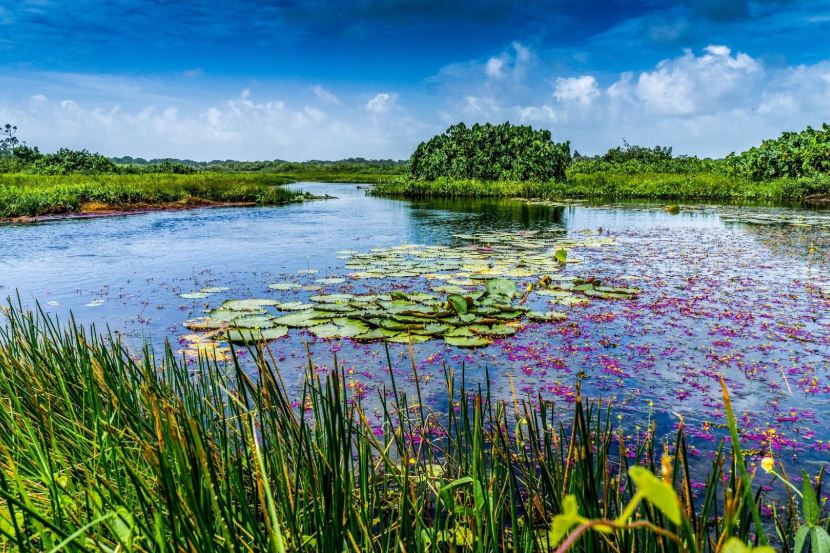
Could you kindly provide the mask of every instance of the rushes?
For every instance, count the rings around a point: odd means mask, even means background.
[[[480,388],[470,389],[464,373],[445,368],[446,404],[431,409],[421,401],[418,373],[414,373],[415,401],[394,382],[372,407],[382,413],[377,424],[350,390],[347,376],[339,366],[322,376],[310,360],[305,382],[287,387],[267,350],[256,350],[252,367],[203,358],[191,364],[176,358],[169,347],[158,357],[147,347],[137,356],[116,338],[69,324],[61,326],[45,315],[8,306],[0,342],[0,542],[19,551],[285,551],[526,551],[554,549],[550,525],[568,495],[576,496],[583,517],[615,520],[635,493],[627,475],[630,466],[642,465],[655,472],[662,448],[651,425],[645,434],[629,438],[613,425],[610,411],[578,397],[566,422],[559,422],[555,405],[537,398],[507,403],[491,397],[488,377]],[[576,540],[574,551],[714,551],[724,532],[747,539],[753,522],[734,460],[721,446],[714,455],[704,496],[692,501],[685,437],[682,427],[669,445],[673,455],[672,482],[690,525],[682,530],[685,547],[647,527],[671,528],[663,514],[642,503],[632,517],[647,522],[609,536],[591,531]],[[798,521],[779,521],[781,541],[791,541]]]

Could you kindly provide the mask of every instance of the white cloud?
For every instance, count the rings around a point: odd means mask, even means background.
[[[318,84],[310,86],[312,91],[322,103],[327,104],[340,105],[341,103],[337,96],[332,92]]]
[[[557,78],[555,84],[554,97],[561,102],[574,102],[584,106],[588,105],[600,94],[596,78],[587,74],[586,76],[567,78]]]
[[[110,155],[128,155],[146,157],[185,157],[193,159],[338,159],[348,157],[391,157],[397,159],[408,157],[414,144],[441,129],[427,126],[398,107],[381,118],[376,118],[377,113],[351,109],[332,113],[308,103],[294,107],[292,102],[277,98],[261,98],[255,90],[245,89],[234,97],[193,110],[172,106],[145,105],[125,108],[116,103],[100,104],[69,98],[58,101],[40,98],[35,109],[31,96],[18,105],[0,104],[0,121],[12,121],[20,127],[22,139],[44,151],[53,151],[60,147],[84,148]],[[390,110],[396,99],[393,94],[375,96],[373,106],[381,110]],[[306,87],[308,101],[316,98]]]
[[[485,63],[485,73],[489,78],[498,79],[502,78],[504,75],[503,70],[507,60],[506,56],[503,55],[498,57],[492,57]]]
[[[366,109],[375,114],[382,114],[388,112],[395,106],[397,99],[397,95],[388,93],[378,93],[366,103]]]
[[[789,67],[768,66],[747,53],[736,52],[725,45],[712,44],[697,52],[685,50],[678,56],[660,61],[653,68],[638,72],[624,72],[601,83],[597,75],[586,74],[571,76],[549,74],[542,63],[527,65],[528,73],[522,79],[508,79],[512,49],[490,60],[507,60],[500,68],[501,79],[494,79],[495,71],[487,72],[476,81],[457,64],[452,72],[442,72],[451,109],[444,109],[443,120],[463,121],[516,121],[550,128],[558,139],[569,139],[581,152],[600,153],[626,139],[631,143],[672,145],[677,153],[717,156],[745,149],[785,130],[796,130],[830,120],[830,60],[812,65]],[[529,51],[522,56],[527,60],[536,60],[536,53]]]

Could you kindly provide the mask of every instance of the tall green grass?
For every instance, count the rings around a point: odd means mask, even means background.
[[[559,406],[538,398],[499,400],[491,395],[489,383],[468,388],[464,372],[445,368],[446,404],[432,407],[423,402],[413,359],[414,392],[400,390],[391,371],[389,388],[379,396],[380,419],[369,416],[335,359],[333,371],[322,375],[310,358],[305,382],[287,386],[267,349],[256,349],[250,367],[203,358],[190,364],[178,359],[169,347],[157,356],[148,346],[134,353],[116,338],[13,306],[6,307],[0,338],[0,547],[22,551],[354,551],[543,551],[555,549],[554,516],[577,504],[581,517],[613,521],[636,494],[628,467],[641,464],[656,473],[664,447],[673,452],[662,468],[663,477],[678,494],[683,523],[678,527],[650,502],[642,502],[622,517],[631,523],[605,533],[590,531],[571,535],[570,550],[589,552],[715,552],[731,535],[750,543],[762,530],[753,526],[751,506],[762,500],[760,491],[745,490],[733,456],[721,443],[712,459],[702,460],[711,474],[701,498],[692,499],[691,473],[700,467],[690,465],[683,428],[662,443],[651,424],[645,434],[631,438],[614,424],[612,412],[578,396],[565,423],[556,422]],[[799,522],[794,498],[789,498],[789,514],[767,522],[789,551]]]
[[[373,193],[378,195],[412,197],[490,197],[559,198],[623,198],[693,200],[801,200],[813,195],[830,194],[830,178],[816,177],[797,179],[780,179],[769,181],[755,181],[713,173],[651,173],[629,174],[604,172],[584,173],[569,172],[566,180],[562,182],[452,180],[443,178],[432,181],[408,179],[400,179],[373,186]]]
[[[280,187],[292,179],[262,174],[230,174],[199,173],[186,175],[166,174],[37,175],[31,174],[0,174],[0,218],[63,214],[80,212],[86,203],[95,203],[116,209],[137,206],[148,206],[178,203],[184,205],[211,202],[247,202],[265,205],[285,203],[297,199],[299,194]]]

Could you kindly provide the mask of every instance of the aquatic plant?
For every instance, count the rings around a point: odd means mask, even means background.
[[[329,339],[349,338],[361,342],[383,341],[412,344],[442,338],[450,346],[475,348],[489,345],[496,339],[510,337],[529,322],[556,322],[566,319],[566,312],[554,310],[534,310],[529,306],[544,303],[560,307],[589,304],[591,299],[624,300],[638,296],[638,289],[603,285],[599,279],[556,275],[568,262],[567,249],[577,246],[599,247],[613,242],[601,237],[564,238],[559,227],[546,232],[497,232],[455,235],[455,239],[467,244],[452,247],[407,244],[390,248],[376,248],[364,253],[355,251],[341,252],[338,257],[347,260],[345,267],[356,271],[348,275],[352,281],[396,281],[415,278],[430,283],[431,292],[384,289],[362,294],[348,293],[313,294],[300,301],[283,301],[253,298],[228,300],[205,316],[187,320],[183,326],[193,331],[206,331],[208,335],[199,337],[200,342],[207,338],[244,343],[287,336],[289,328],[303,328],[318,338]],[[315,278],[318,285],[339,285],[347,280],[342,277]],[[273,283],[269,289],[283,291],[301,288],[297,283]],[[204,299],[210,295],[204,291],[179,294],[182,299]],[[266,308],[288,313],[275,317]],[[310,289],[316,291],[319,287],[311,284]]]

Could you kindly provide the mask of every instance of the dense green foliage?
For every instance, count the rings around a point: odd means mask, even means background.
[[[498,125],[489,124],[475,124],[468,128],[463,122],[448,128],[445,132],[419,144],[410,159],[409,168],[412,178],[431,181],[445,177],[454,179],[509,180],[525,181],[530,180],[564,180],[566,167],[571,161],[569,142],[554,143],[549,130],[534,130],[529,126],[519,126],[506,123]]]
[[[794,201],[812,198],[820,200],[830,195],[830,125],[825,124],[820,131],[809,128],[799,133],[785,133],[778,139],[765,141],[759,146],[737,155],[733,154],[722,159],[699,158],[692,156],[673,156],[671,148],[659,146],[651,148],[627,144],[608,150],[604,155],[589,157],[576,154],[567,168],[565,181],[549,178],[505,178],[453,176],[436,180],[415,177],[415,162],[419,152],[413,155],[413,176],[376,185],[373,192],[380,195],[418,196],[487,196],[547,198],[590,197],[642,198],[651,199],[760,200]],[[441,145],[461,143],[461,139],[452,141],[442,135],[431,140]],[[436,159],[451,159],[439,152]],[[463,159],[456,162],[463,167]]]
[[[222,160],[204,161],[205,162],[169,158],[149,160],[127,156],[111,159],[119,165],[140,167],[158,165],[166,162],[183,165],[199,171],[224,172],[249,172],[288,173],[316,172],[339,173],[357,173],[368,174],[372,173],[393,174],[401,174],[407,166],[407,161],[385,160],[372,160],[361,158],[351,158],[334,161],[311,160],[304,162],[292,162],[281,160],[251,161]]]
[[[725,540],[765,540],[764,529],[753,521],[759,502],[770,503],[758,488],[774,482],[759,475],[752,483],[737,470],[742,458],[739,447],[730,452],[723,440],[712,458],[689,457],[683,428],[662,439],[651,422],[644,432],[626,432],[609,412],[577,396],[569,416],[541,397],[509,403],[489,396],[490,385],[469,389],[464,376],[446,366],[446,404],[433,411],[420,401],[419,374],[412,373],[416,400],[396,388],[393,371],[390,390],[376,398],[380,420],[372,416],[349,383],[350,378],[335,360],[332,371],[318,371],[310,358],[306,380],[288,389],[266,350],[254,350],[250,366],[204,358],[188,365],[169,350],[157,358],[148,347],[138,357],[112,335],[103,337],[73,325],[61,327],[43,314],[32,314],[10,304],[0,331],[0,428],[0,549],[23,551],[211,551],[215,552],[350,551],[545,551],[570,540],[572,552],[714,553]],[[820,507],[813,506],[802,523],[792,494],[772,509],[776,539],[791,548],[800,527],[826,528],[830,522]],[[694,500],[691,476],[706,472],[706,493]],[[614,528],[601,534],[582,527],[600,519]],[[732,429],[734,418],[725,394],[725,407]],[[674,453],[659,460],[665,447]]]
[[[300,199],[299,195],[282,187],[288,180],[281,177],[263,174],[227,174],[201,173],[186,175],[164,174],[76,174],[66,175],[0,174],[0,219],[44,215],[60,215],[92,210],[146,208],[155,206],[170,207],[198,206],[213,203],[249,203],[261,205],[274,205]]]
[[[164,160],[159,163],[140,166],[118,165],[104,155],[83,150],[60,149],[56,152],[44,154],[40,152],[38,148],[24,145],[18,145],[10,150],[7,156],[0,157],[0,173],[23,173],[53,175],[88,174],[128,174],[151,173],[189,174],[197,172],[192,168],[184,164]]]
[[[781,177],[798,178],[819,175],[830,175],[830,126],[826,123],[819,129],[807,128],[800,132],[786,132],[776,139],[764,140],[759,147],[754,147],[736,156],[733,154],[724,160],[728,167],[738,174],[757,180],[773,179]]]

